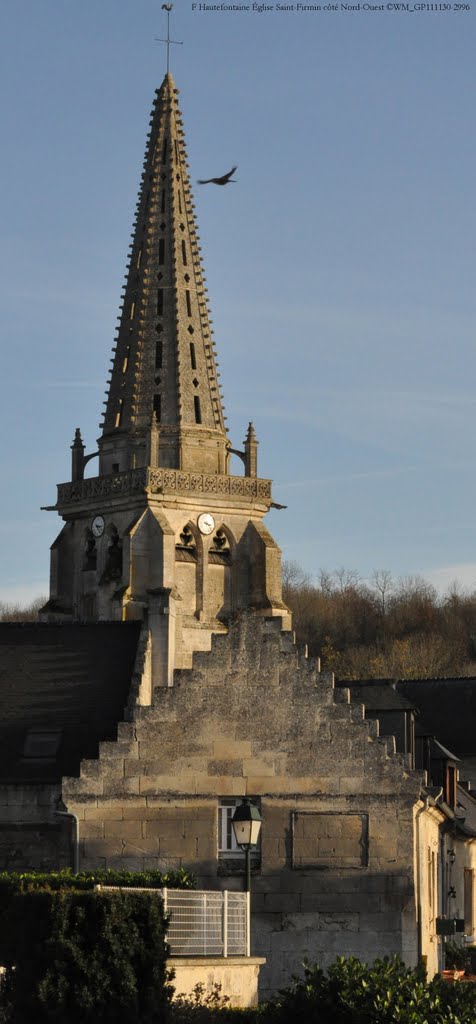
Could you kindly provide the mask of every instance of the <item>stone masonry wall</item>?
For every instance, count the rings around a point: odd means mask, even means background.
[[[63,799],[80,818],[81,867],[169,868],[183,866],[196,872],[201,888],[242,888],[242,874],[218,857],[218,798],[247,795],[260,798],[263,819],[261,861],[252,878],[252,953],[268,958],[261,973],[262,995],[274,991],[298,971],[304,955],[327,962],[339,954],[355,954],[367,959],[395,951],[412,964],[417,955],[413,865],[413,810],[422,784],[420,774],[410,771],[404,756],[395,753],[393,740],[379,737],[377,723],[363,720],[363,706],[350,704],[348,690],[334,691],[332,677],[323,676],[294,644],[292,634],[281,631],[281,621],[250,614],[238,620],[227,635],[214,636],[211,651],[194,655],[193,669],[176,671],[173,688],[156,688],[154,706],[136,708],[130,721],[120,723],[117,742],[101,743],[99,760],[83,761],[79,779],[64,779]]]
[[[72,866],[72,850],[70,838],[70,823],[55,816],[54,811],[60,792],[60,785],[10,784],[1,784],[0,789],[0,870],[18,871],[31,870],[55,870]]]

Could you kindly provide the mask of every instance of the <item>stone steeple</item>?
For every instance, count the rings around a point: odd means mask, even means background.
[[[100,469],[102,473],[148,465],[226,473],[229,459],[227,439],[194,212],[178,94],[171,73],[167,74],[156,96],[152,112],[120,318],[107,397],[100,448]]]
[[[98,452],[87,453],[78,427],[71,447],[72,463],[71,480],[59,485],[55,508],[65,523],[51,549],[50,599],[43,611],[44,618],[85,621],[142,619],[144,626],[144,669],[139,699],[149,703],[156,685],[172,685],[176,669],[190,667],[194,652],[208,650],[214,633],[225,632],[232,618],[244,611],[287,618],[287,610],[282,601],[280,550],[262,522],[272,503],[271,481],[258,477],[258,440],[250,423],[242,450],[233,449],[226,433],[191,194],[180,111],[172,75],[167,73],[154,102],[111,373]],[[244,473],[232,476],[229,463],[232,454],[242,461]],[[98,476],[85,476],[85,467],[99,455]]]

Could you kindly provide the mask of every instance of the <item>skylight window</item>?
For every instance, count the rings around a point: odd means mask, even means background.
[[[26,735],[24,742],[22,754],[23,759],[30,760],[38,760],[42,761],[55,759],[61,742],[62,734],[62,730],[29,730]]]

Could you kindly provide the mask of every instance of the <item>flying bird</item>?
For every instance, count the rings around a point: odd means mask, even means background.
[[[198,180],[198,184],[204,184],[213,183],[220,186],[227,185],[230,181],[234,181],[236,179],[232,179],[232,175],[236,170],[238,166],[234,166],[228,173],[222,176],[204,180]]]

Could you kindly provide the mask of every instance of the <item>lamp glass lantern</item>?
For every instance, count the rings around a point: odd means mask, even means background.
[[[237,845],[245,852],[245,883],[246,891],[250,891],[250,859],[251,847],[258,843],[262,822],[262,818],[259,810],[248,798],[244,798],[241,804],[236,807],[231,821]]]

